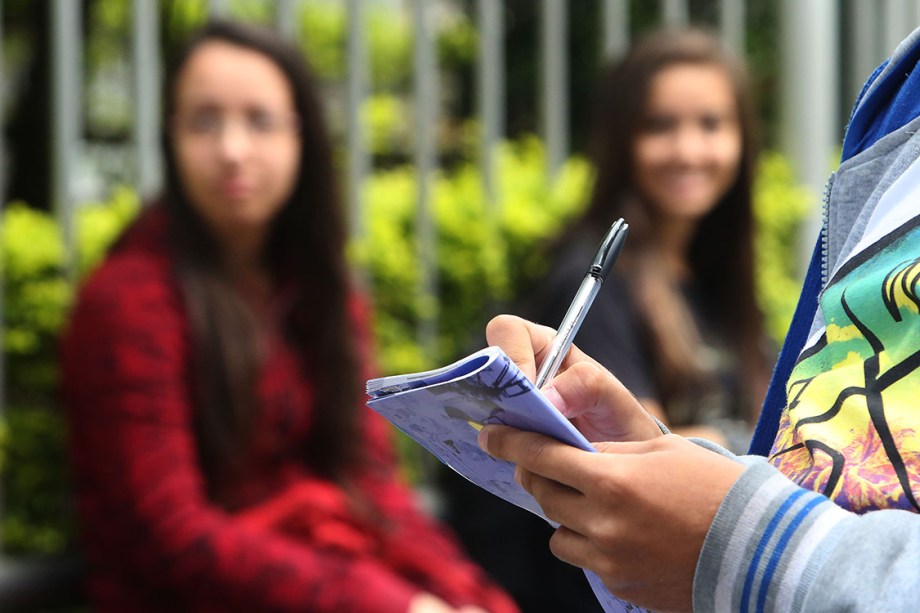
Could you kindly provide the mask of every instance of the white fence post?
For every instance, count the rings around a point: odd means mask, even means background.
[[[52,80],[52,119],[51,123],[52,143],[52,173],[53,206],[61,229],[68,266],[74,263],[73,195],[76,162],[82,158],[80,154],[82,135],[82,77],[83,73],[80,4],[69,0],[54,0],[51,10]]]
[[[665,25],[670,26],[678,26],[685,25],[689,19],[688,9],[686,0],[662,0],[662,18]]]
[[[494,149],[504,135],[504,69],[504,35],[503,0],[479,0],[477,7],[477,21],[479,28],[479,43],[477,73],[478,78],[477,87],[478,109],[480,116],[480,169],[485,196],[490,206],[496,206],[498,200]]]
[[[5,311],[4,306],[4,282],[5,277],[4,262],[0,261],[0,421],[4,417],[6,406],[6,364],[4,346]],[[0,245],[2,245],[3,237],[3,216],[7,198],[5,165],[6,163],[4,142],[0,146]],[[6,85],[4,68],[6,59],[0,54],[0,94],[5,92]],[[0,51],[3,49],[3,33],[2,10],[0,10]],[[0,95],[0,118],[5,116],[5,109],[2,104],[5,99],[5,95]],[[0,491],[0,518],[2,518],[2,491]],[[0,549],[2,549],[2,542],[0,542]],[[2,252],[0,252],[0,258],[2,258]]]
[[[719,27],[725,44],[737,54],[743,57],[745,50],[746,12],[745,0],[720,0],[719,11]]]
[[[782,42],[783,108],[784,124],[783,144],[800,181],[812,190],[816,205],[802,233],[802,271],[809,260],[821,221],[820,209],[817,205],[833,164],[833,152],[841,140],[843,126],[837,113],[839,60],[837,28],[838,22],[837,0],[784,0],[782,6]]]
[[[628,2],[624,0],[604,0],[603,9],[603,51],[604,59],[608,62],[622,54],[629,45],[629,23]]]
[[[275,20],[276,28],[281,35],[289,40],[294,40],[298,35],[300,24],[298,21],[297,0],[276,0],[276,5]]]
[[[158,2],[154,0],[133,0],[132,33],[133,86],[135,94],[135,115],[132,128],[135,152],[137,191],[142,201],[152,197],[161,186],[162,176],[162,165],[160,157],[161,115],[161,98],[158,31],[159,25]]]
[[[420,313],[418,332],[418,341],[426,357],[430,359],[437,357],[437,256],[436,229],[433,217],[432,179],[437,162],[437,72],[434,36],[431,31],[431,3],[427,0],[415,0],[413,16],[414,28],[414,81],[416,126],[414,149],[417,178],[417,216],[416,233],[418,262],[421,267],[418,294]]]
[[[545,141],[548,173],[552,178],[560,168],[569,152],[568,122],[568,90],[567,9],[567,0],[543,0],[541,20],[542,102],[543,133]]]
[[[368,86],[368,66],[364,6],[364,0],[347,0],[348,33],[347,44],[347,113],[348,183],[347,188],[348,208],[350,216],[350,233],[353,238],[363,238],[365,234],[365,218],[364,186],[370,169],[370,162],[362,115],[363,106],[367,96]]]

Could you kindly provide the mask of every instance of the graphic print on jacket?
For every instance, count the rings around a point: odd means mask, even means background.
[[[920,402],[920,273],[920,215],[891,232],[847,262],[831,279],[818,301],[826,326],[822,339],[801,354],[787,385],[787,403],[769,459],[778,469],[802,486],[824,494],[843,507],[860,513],[888,507],[920,512],[920,437],[915,416]]]

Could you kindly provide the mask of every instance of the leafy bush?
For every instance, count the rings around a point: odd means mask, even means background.
[[[0,432],[0,465],[3,469],[4,511],[1,526],[4,549],[9,552],[57,552],[66,547],[71,535],[68,482],[64,471],[63,426],[55,403],[56,375],[56,338],[65,320],[73,295],[71,278],[83,275],[99,261],[110,243],[138,209],[138,199],[131,190],[116,189],[109,202],[85,205],[78,210],[74,222],[77,245],[76,268],[72,273],[66,266],[65,249],[59,227],[52,217],[30,209],[20,203],[10,204],[3,213],[0,256],[3,284],[3,348],[8,377],[3,428]]]
[[[2,270],[4,303],[3,346],[8,385],[5,421],[0,438],[0,464],[3,468],[5,504],[2,527],[5,550],[13,551],[61,551],[69,533],[65,476],[60,469],[62,452],[61,425],[53,405],[53,389],[55,384],[54,345],[55,335],[63,322],[70,297],[70,287],[63,267],[64,251],[58,228],[52,218],[33,211],[20,204],[11,204],[3,214],[0,266]]]
[[[807,188],[796,183],[792,169],[785,158],[773,151],[762,156],[754,196],[754,207],[756,230],[755,243],[756,269],[756,284],[759,302],[764,312],[767,332],[779,346],[788,329],[801,287],[803,265],[799,255],[799,235],[798,230],[813,204],[812,194]]]
[[[49,359],[53,350],[54,336],[62,323],[70,292],[63,265],[64,251],[58,227],[52,218],[29,209],[20,202],[9,205],[4,215],[2,244],[4,309],[3,345],[10,384],[9,395],[14,402],[22,395],[27,397],[36,391],[42,398],[53,385],[53,365]]]
[[[417,292],[422,270],[416,245],[417,187],[413,168],[405,167],[374,174],[367,186],[367,236],[353,248],[358,264],[368,272],[377,314],[376,330],[381,368],[385,373],[404,372],[434,366],[465,352],[473,333],[478,333],[496,306],[514,297],[516,287],[543,271],[536,246],[551,236],[579,207],[590,179],[587,163],[575,158],[564,166],[556,183],[547,177],[542,146],[536,138],[501,145],[498,152],[498,195],[494,204],[487,203],[478,171],[473,165],[462,165],[448,174],[437,173],[433,181],[432,215],[437,235],[434,274],[439,290],[435,305],[426,304],[426,298]],[[438,333],[434,355],[425,355],[416,333],[424,315],[436,318]]]
[[[403,167],[375,173],[366,183],[366,236],[350,246],[355,263],[365,270],[376,307],[375,329],[379,365],[384,373],[404,372],[440,365],[482,343],[483,324],[492,314],[508,304],[547,268],[539,247],[580,211],[591,184],[591,171],[584,159],[570,159],[552,181],[546,173],[543,146],[535,137],[499,146],[495,202],[487,203],[477,167],[467,164],[434,175],[432,213],[438,250],[432,260],[438,291],[437,297],[419,296],[420,262],[415,241],[417,190],[413,168]],[[75,221],[77,271],[67,272],[59,228],[50,216],[13,203],[3,212],[0,258],[4,295],[3,347],[10,380],[4,424],[0,424],[0,467],[4,481],[6,506],[2,524],[4,547],[11,552],[56,552],[68,546],[72,532],[61,420],[55,406],[55,341],[72,298],[72,279],[81,277],[98,262],[114,237],[140,207],[133,191],[119,188],[107,202],[81,206]],[[756,192],[758,287],[772,335],[781,338],[798,294],[796,231],[806,210],[807,193],[795,185],[787,163],[775,153],[764,156]],[[417,331],[423,314],[437,318],[435,351],[427,355],[417,341]]]

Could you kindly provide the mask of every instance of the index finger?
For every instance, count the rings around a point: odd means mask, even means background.
[[[542,360],[542,356],[551,343],[555,332],[551,328],[539,325],[513,315],[497,315],[486,326],[486,337],[489,344],[499,346],[532,382],[536,377],[537,364]]]

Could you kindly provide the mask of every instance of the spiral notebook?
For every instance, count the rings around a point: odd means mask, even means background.
[[[543,513],[536,501],[513,479],[514,465],[491,457],[477,446],[478,431],[486,424],[501,424],[544,434],[581,449],[594,452],[593,447],[563,415],[559,413],[499,347],[488,347],[445,367],[425,372],[372,379],[367,382],[368,406],[381,415],[456,472],[485,490],[535,514],[554,525]],[[644,610],[612,595],[595,574],[584,571],[601,605],[607,613]]]

